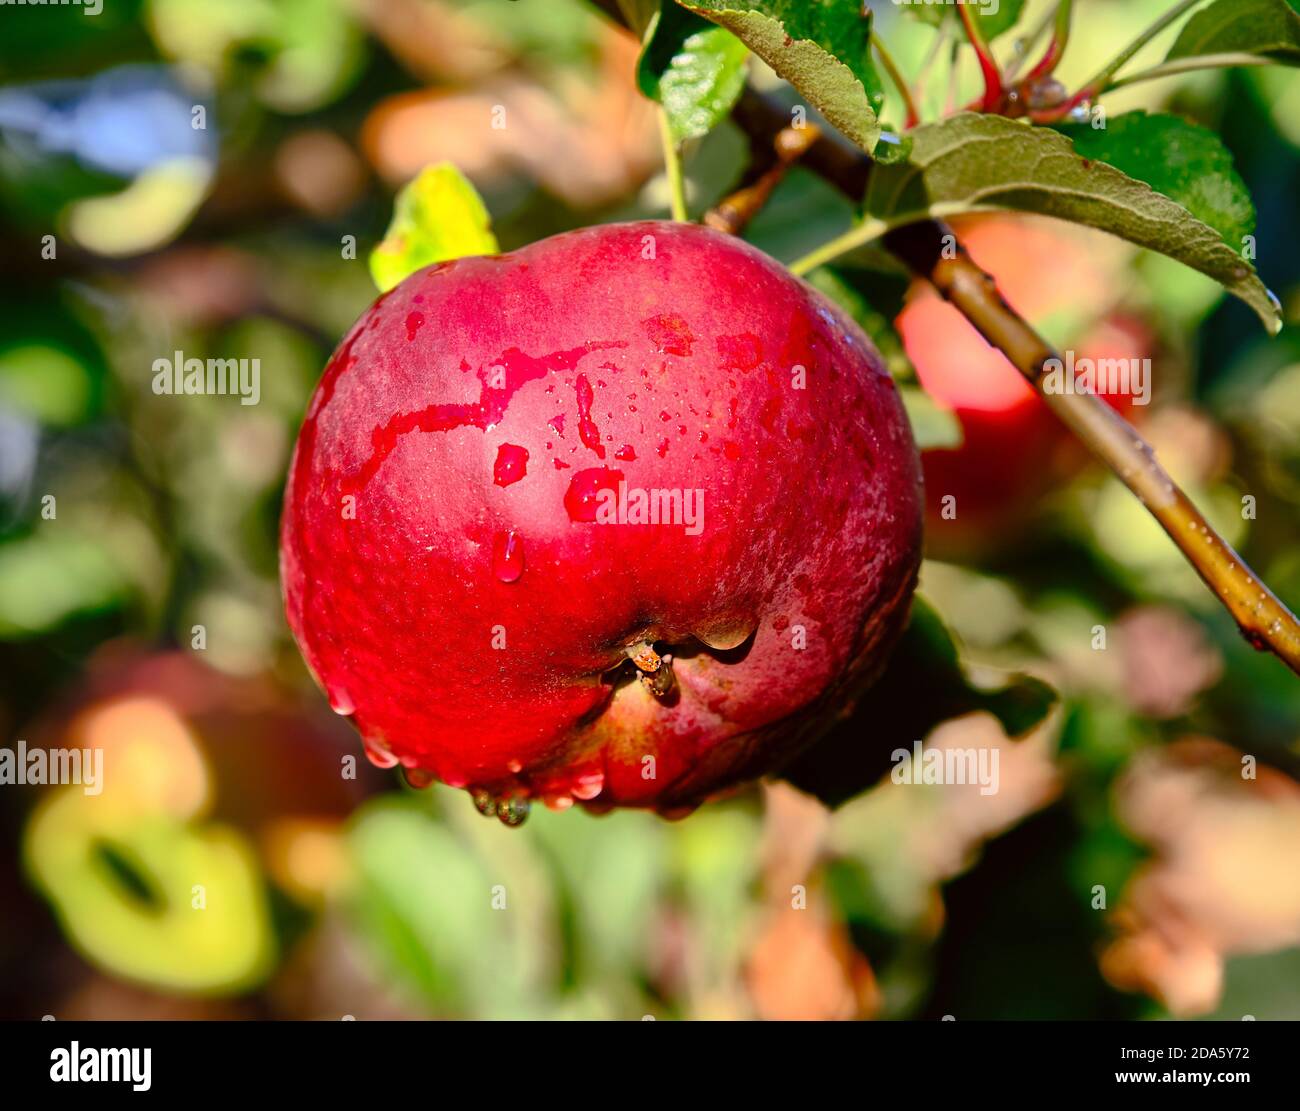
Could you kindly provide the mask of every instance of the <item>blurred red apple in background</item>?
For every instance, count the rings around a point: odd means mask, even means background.
[[[1016,368],[927,283],[917,283],[896,323],[921,384],[936,401],[955,412],[964,435],[958,448],[925,450],[922,457],[926,489],[927,552],[941,555],[971,554],[1008,540],[1031,516],[1041,498],[1055,484],[1079,469],[1086,456]],[[1004,298],[1033,325],[1061,338],[1061,354],[1072,351],[1076,360],[1144,359],[1150,356],[1154,337],[1138,318],[1112,308],[1130,251],[1123,244],[1044,218],[999,215],[958,221],[954,228],[975,261],[995,278]],[[1117,410],[1132,417],[1133,389],[1107,390],[1102,382],[1097,391]]]

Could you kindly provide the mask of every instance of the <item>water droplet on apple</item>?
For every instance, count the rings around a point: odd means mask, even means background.
[[[752,620],[744,620],[716,626],[703,631],[696,631],[692,634],[701,642],[710,648],[719,651],[730,651],[745,643],[754,632],[756,625]]]
[[[426,769],[403,767],[402,775],[409,786],[418,790],[427,788],[437,781],[437,777],[433,772]]]
[[[366,757],[375,767],[386,770],[396,767],[399,761],[397,757],[383,748],[377,743],[370,741],[362,741]]]
[[[585,801],[593,799],[599,795],[603,789],[605,781],[604,771],[598,770],[593,772],[578,776],[570,786],[569,789],[574,798]]]
[[[413,311],[407,315],[405,322],[406,332],[406,337],[408,342],[413,341],[417,333],[424,323],[425,319],[423,313],[417,311]]]
[[[601,459],[605,458],[605,448],[600,442],[599,430],[591,416],[591,408],[594,398],[594,392],[585,375],[579,374],[576,379],[575,387],[579,421],[579,435],[581,442]]]
[[[564,496],[565,509],[573,522],[590,522],[596,519],[599,495],[602,490],[616,491],[624,476],[621,471],[600,467],[581,470],[575,473]]]
[[[522,541],[513,529],[496,535],[494,540],[493,563],[493,571],[497,579],[504,583],[511,583],[519,579],[524,569],[524,554]]]
[[[355,705],[345,689],[337,686],[329,695],[330,708],[338,715],[348,717],[355,713]]]
[[[496,808],[496,817],[505,825],[512,827],[520,826],[527,818],[530,811],[530,801],[522,796],[511,796],[497,801]]]
[[[497,486],[506,487],[525,477],[529,452],[521,446],[506,443],[499,446],[494,466],[494,481]]]

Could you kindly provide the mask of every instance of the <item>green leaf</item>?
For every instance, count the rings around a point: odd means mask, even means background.
[[[970,13],[976,20],[986,42],[990,42],[1016,25],[1021,16],[1025,0],[1000,0],[990,8],[982,4],[970,4]],[[955,22],[960,22],[960,16],[952,6],[945,4],[909,3],[903,5],[904,10],[922,22],[938,27],[950,12]]]
[[[1171,47],[1165,59],[1170,60],[1215,54],[1238,53],[1268,57],[1287,65],[1300,65],[1300,16],[1286,0],[1218,0],[1197,13],[1186,24]]]
[[[372,277],[381,292],[386,292],[415,271],[438,262],[467,256],[496,254],[499,248],[490,226],[490,217],[475,187],[451,163],[441,163],[424,169],[397,194],[393,216],[384,239],[371,253],[369,260]]]
[[[1215,229],[1234,248],[1255,230],[1255,210],[1245,183],[1235,169],[1231,155],[1216,133],[1171,115],[1149,115],[1141,110],[1111,118],[1104,129],[1094,129],[1086,124],[1065,124],[1058,129],[1073,141],[1076,151],[1087,159],[1105,162],[1179,203],[1203,223]]]
[[[880,231],[928,218],[943,219],[966,212],[1004,210],[1039,213],[1102,230],[1177,260],[1215,280],[1254,309],[1269,330],[1275,333],[1282,325],[1274,301],[1248,261],[1224,241],[1219,231],[1203,222],[1181,204],[1104,162],[1081,158],[1068,138],[1049,128],[1033,127],[990,114],[962,113],[912,130],[913,150],[907,162],[875,166],[864,207]]]
[[[1041,722],[1058,699],[1055,691],[1042,681],[1026,675],[1009,674],[1005,686],[995,689],[974,686],[967,677],[951,635],[936,611],[919,596],[914,598],[910,622],[883,675],[857,703],[851,714],[782,773],[782,777],[834,807],[873,785],[892,767],[890,753],[923,738],[944,721],[976,711],[992,712],[1010,737],[1021,736]]]
[[[678,143],[707,134],[729,114],[745,85],[747,49],[732,33],[683,8],[671,0],[664,0],[663,10],[652,23],[638,66],[637,79],[641,92],[663,105],[673,140]]]
[[[833,125],[869,153],[873,152],[881,129],[876,113],[883,100],[883,87],[870,57],[871,12],[856,0],[683,0],[683,6],[732,31],[742,42],[799,91]]]

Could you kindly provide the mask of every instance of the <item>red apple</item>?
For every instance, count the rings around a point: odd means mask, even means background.
[[[895,388],[866,337],[828,301],[752,246],[695,225],[649,222],[595,227],[556,236],[513,253],[441,263],[410,276],[362,315],[331,360],[306,413],[286,491],[280,558],[288,619],[311,668],[338,711],[351,715],[375,761],[475,791],[482,808],[517,821],[531,797],[559,806],[689,808],[720,788],[762,774],[810,740],[878,670],[906,615],[919,560],[921,510],[916,450]],[[638,523],[639,490],[663,508],[658,524]]]
[[[1031,515],[1043,493],[1079,468],[1086,455],[1072,449],[1072,438],[1014,366],[955,308],[940,298],[928,284],[917,284],[895,323],[922,385],[939,403],[954,411],[962,427],[963,442],[959,448],[927,450],[922,456],[926,490],[927,544],[931,551],[946,555],[975,552],[1004,540]],[[1042,218],[996,215],[958,222],[957,233],[975,261],[994,276],[1005,299],[1033,325],[1065,324],[1064,344],[1080,359],[1146,358],[1153,346],[1149,332],[1137,319],[1109,309],[1126,262],[1125,248],[1100,236]],[[1107,402],[1128,415],[1133,408],[1131,392],[1100,390]]]

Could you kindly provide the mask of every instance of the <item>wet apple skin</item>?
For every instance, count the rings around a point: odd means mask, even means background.
[[[376,762],[423,770],[450,784],[566,805],[684,807],[779,764],[812,739],[880,667],[905,617],[919,562],[922,508],[917,452],[896,389],[864,334],[828,301],[763,253],[740,241],[694,225],[642,222],[597,226],[557,236],[505,255],[449,261],[413,274],[367,310],[334,353],[308,406],[292,461],[282,521],[281,570],[288,621],[311,669],[337,709],[350,715]],[[618,493],[631,490],[703,493],[696,523],[624,524],[592,520],[594,506]],[[627,646],[645,639],[674,654],[676,693],[661,700],[618,669]]]

